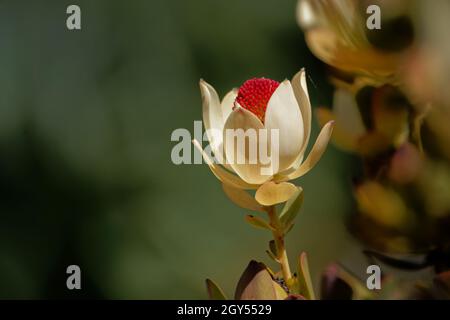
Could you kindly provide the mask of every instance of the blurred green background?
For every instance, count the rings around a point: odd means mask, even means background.
[[[245,211],[233,205],[222,192],[220,184],[205,165],[174,165],[169,156],[174,143],[169,140],[175,128],[186,128],[193,133],[193,120],[201,120],[201,101],[197,80],[202,78],[214,85],[221,96],[249,78],[263,76],[279,80],[291,77],[303,66],[309,74],[309,90],[314,106],[331,104],[331,90],[321,63],[312,56],[295,21],[295,1],[256,0],[124,1],[99,0],[93,1],[0,1],[0,298],[73,298],[206,299],[204,278],[213,278],[231,297],[238,279],[250,259],[268,261],[265,250],[271,234],[251,228],[244,220]],[[350,183],[354,159],[331,146],[315,170],[296,182],[305,189],[305,203],[296,225],[287,240],[291,261],[304,249],[309,253],[312,272],[315,280],[329,261],[342,261],[358,274],[364,271],[366,266],[356,243],[346,231],[345,219],[352,206]],[[80,5],[82,14],[82,31],[69,31],[66,27],[66,7],[71,4]],[[80,265],[82,273],[82,291],[66,290],[66,267],[71,264]],[[318,135],[318,127],[314,120],[312,140]]]

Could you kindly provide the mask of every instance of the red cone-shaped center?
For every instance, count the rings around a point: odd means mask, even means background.
[[[239,89],[236,101],[242,107],[248,110],[254,114],[264,123],[265,114],[268,102],[272,95],[279,85],[279,82],[270,79],[262,78],[255,78],[246,81]]]

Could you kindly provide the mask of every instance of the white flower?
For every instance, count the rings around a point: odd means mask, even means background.
[[[257,210],[260,205],[267,206],[286,201],[297,191],[297,187],[286,181],[295,179],[305,174],[314,167],[324,153],[332,132],[333,121],[328,122],[322,129],[308,157],[303,161],[311,130],[311,107],[307,89],[304,68],[293,77],[292,82],[286,80],[279,84],[275,81],[267,79],[252,79],[245,83],[239,90],[232,90],[220,101],[217,93],[213,87],[204,81],[200,80],[200,85],[203,102],[203,119],[212,150],[215,155],[228,159],[233,152],[238,150],[230,150],[229,143],[224,143],[226,130],[269,129],[277,129],[279,134],[277,166],[272,166],[271,175],[262,174],[261,168],[265,166],[259,161],[253,164],[247,162],[238,164],[233,161],[223,166],[213,162],[197,141],[193,141],[196,146],[202,153],[205,160],[216,177],[222,181],[225,191],[230,198],[242,207]],[[258,143],[267,143],[268,151],[273,147],[271,138]],[[242,190],[256,190],[255,198],[257,202],[247,193]],[[248,148],[245,148],[242,156],[248,159]],[[223,135],[211,135],[213,131],[225,132]]]

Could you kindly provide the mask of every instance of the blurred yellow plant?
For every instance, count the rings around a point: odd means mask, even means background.
[[[408,139],[409,133],[409,114],[407,104],[396,98],[398,93],[393,87],[386,85],[378,88],[364,87],[355,92],[351,92],[345,89],[337,88],[334,94],[332,110],[323,107],[317,109],[317,118],[321,124],[325,123],[331,120],[335,120],[335,128],[333,137],[333,141],[337,146],[346,151],[357,153],[364,156],[368,156],[375,155],[386,150],[391,147],[397,147],[402,144]],[[367,103],[359,107],[355,96],[360,94],[365,96]],[[366,121],[363,121],[362,110],[366,115]]]
[[[396,53],[390,53],[379,50],[370,43],[365,32],[366,24],[362,14],[361,2],[356,0],[299,0],[296,14],[298,23],[305,33],[306,42],[314,55],[324,62],[333,67],[362,78],[368,84],[376,85],[396,81],[396,72],[401,56]]]

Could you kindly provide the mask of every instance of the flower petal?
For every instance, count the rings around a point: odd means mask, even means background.
[[[222,113],[221,105],[219,97],[217,93],[213,87],[203,80],[201,79],[199,83],[202,97],[203,115],[203,120],[205,128],[212,150],[215,154],[220,151],[218,148],[222,142],[222,136],[213,134],[211,130],[215,130],[222,131],[224,123]]]
[[[237,176],[227,171],[218,165],[213,162],[202,148],[198,141],[194,139],[192,141],[194,145],[202,154],[204,161],[206,162],[213,173],[220,181],[233,187],[241,189],[257,189],[258,186],[247,183],[241,179]]]
[[[270,181],[265,183],[257,189],[255,196],[256,201],[262,205],[266,206],[270,206],[287,201],[294,193],[298,190],[296,186],[291,183],[287,182],[277,183]]]
[[[306,29],[307,29],[317,24],[317,18],[313,10],[313,9],[308,1],[301,0],[297,2],[296,15],[297,21],[301,28]]]
[[[308,92],[306,80],[306,76],[305,69],[303,68],[292,78],[292,85],[294,92],[296,98],[302,115],[304,127],[304,132],[305,136],[303,144],[299,155],[296,160],[292,163],[290,167],[285,170],[280,174],[284,175],[294,171],[300,166],[304,158],[304,154],[310,139],[312,111]]]
[[[223,118],[223,122],[224,124],[228,117],[231,113],[233,109],[236,98],[238,93],[238,89],[233,89],[227,93],[222,100],[221,105],[222,112]]]
[[[323,127],[318,137],[317,138],[315,143],[306,160],[301,164],[299,168],[287,176],[287,180],[295,179],[305,174],[315,166],[325,151],[332,134],[334,123],[334,121],[330,121]]]
[[[311,125],[312,111],[308,92],[306,80],[306,76],[305,69],[303,68],[292,78],[292,87],[299,106],[301,114],[303,119],[304,131],[305,136],[302,148],[300,152],[300,157],[302,157],[305,151],[309,141],[311,130]]]
[[[289,167],[299,156],[304,140],[304,127],[303,118],[293,90],[290,82],[285,79],[278,87],[269,100],[265,117],[265,127],[270,131],[274,129],[278,130],[279,134],[278,146],[276,147],[276,141],[271,141],[271,146],[272,156],[274,156],[273,152],[278,147],[278,170],[273,173],[279,172]]]
[[[223,117],[223,122],[224,124],[226,120],[233,110],[238,91],[237,89],[232,89],[232,90],[228,92],[222,100],[221,104],[221,108]],[[234,172],[234,169],[227,163],[226,162],[226,158],[225,153],[223,148],[223,137],[222,133],[223,129],[222,127],[220,134],[221,135],[220,139],[222,142],[219,144],[217,148],[217,152],[223,153],[222,156],[223,161],[222,165],[228,170]]]
[[[225,193],[231,201],[240,207],[248,210],[264,212],[260,204],[248,193],[242,189],[236,188],[230,185],[223,183],[222,186]]]
[[[262,163],[259,153],[262,146],[268,148],[267,137],[261,129],[264,129],[263,125],[259,119],[251,112],[241,107],[236,102],[236,107],[229,116],[224,126],[223,137],[227,162],[242,179],[250,184],[261,184],[271,178],[271,174],[263,174],[265,168],[270,169],[270,161],[267,163]]]
[[[343,89],[338,89],[334,92],[333,103],[333,112],[336,116],[336,122],[338,122],[340,126],[347,129],[349,134],[355,137],[360,137],[366,133],[366,129],[363,122],[357,103],[354,97],[350,92]]]

